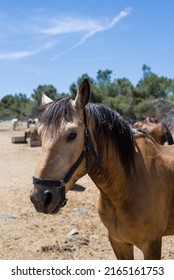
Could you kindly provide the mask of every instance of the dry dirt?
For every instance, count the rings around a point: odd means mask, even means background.
[[[115,259],[115,257],[108,240],[107,232],[100,219],[97,212],[97,204],[98,190],[87,175],[77,182],[79,186],[68,193],[68,202],[58,215],[45,215],[36,212],[29,198],[30,190],[32,186],[32,177],[36,162],[40,151],[40,147],[31,148],[26,144],[14,144],[10,141],[12,136],[23,136],[27,125],[22,122],[16,131],[12,131],[10,122],[0,122],[0,170],[1,174],[0,187],[0,260],[17,260],[36,259],[40,260],[49,259],[73,259],[77,260],[92,259]],[[162,259],[174,259],[174,237],[170,236],[163,238],[162,255]],[[142,259],[142,255],[140,251],[135,248],[135,259]],[[69,237],[68,233],[74,228],[78,233]]]

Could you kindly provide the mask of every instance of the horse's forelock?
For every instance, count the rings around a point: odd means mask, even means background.
[[[54,132],[55,129],[58,128],[62,120],[64,119],[67,121],[71,121],[73,117],[75,114],[75,112],[71,104],[71,102],[72,98],[68,97],[64,98],[61,98],[47,106],[43,112],[42,113],[41,119],[41,123],[45,129],[50,129]]]

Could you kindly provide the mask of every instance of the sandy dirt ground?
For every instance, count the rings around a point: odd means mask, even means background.
[[[0,122],[0,172],[1,176],[0,185],[0,260],[19,260],[36,259],[40,260],[51,259],[73,259],[77,260],[96,259],[115,259],[115,257],[108,240],[107,232],[98,215],[97,210],[98,190],[87,175],[82,178],[76,183],[78,184],[74,190],[68,192],[68,203],[57,215],[46,215],[36,212],[29,198],[30,189],[32,188],[32,178],[36,162],[40,152],[40,147],[31,148],[26,144],[13,144],[10,137],[17,136],[23,136],[27,125],[21,122],[16,131],[12,131],[11,122]],[[174,259],[174,236],[163,237],[162,256],[163,259]],[[140,251],[135,248],[135,259],[142,259],[142,255]],[[73,230],[76,234],[72,235]]]

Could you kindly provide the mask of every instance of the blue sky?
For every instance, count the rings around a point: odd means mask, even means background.
[[[56,0],[0,0],[0,98],[7,94],[26,93],[28,97],[38,85],[51,84],[57,88],[58,92],[69,92],[69,86],[79,78],[82,74],[87,73],[90,77],[95,78],[98,70],[102,70],[109,69],[113,71],[113,78],[120,78],[127,77],[134,85],[142,78],[142,66],[144,63],[151,67],[152,72],[160,76],[165,76],[169,78],[174,78],[174,0],[147,0],[143,1],[137,0]]]

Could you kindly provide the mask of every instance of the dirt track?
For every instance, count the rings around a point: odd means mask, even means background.
[[[19,135],[23,136],[25,128],[24,125],[19,127],[18,131],[12,132],[10,122],[0,122],[0,170],[1,174],[0,189],[0,234],[1,238],[0,247],[0,259],[25,259],[74,259],[78,260],[83,259],[116,259],[109,243],[106,230],[101,222],[97,212],[97,204],[98,190],[87,175],[77,182],[78,186],[73,190],[68,193],[68,203],[59,214],[52,216],[37,213],[34,208],[29,199],[29,193],[32,186],[31,181],[36,162],[40,151],[40,147],[31,148],[25,144],[11,144],[11,137]],[[163,237],[162,259],[174,259],[174,237]],[[142,255],[140,251],[135,248],[135,259],[142,259]],[[76,229],[78,233],[69,237],[68,234],[72,229]]]

